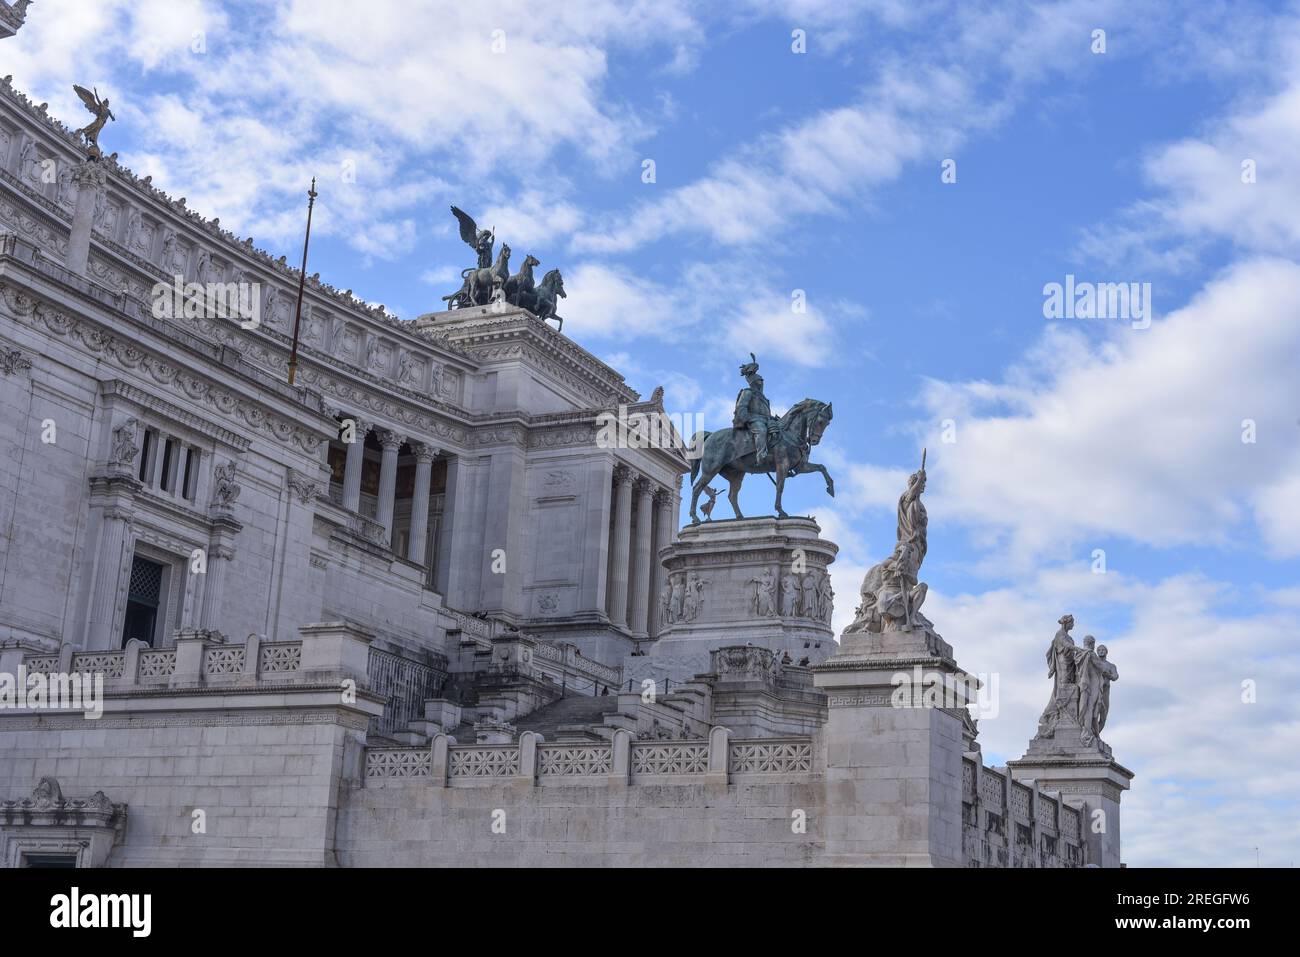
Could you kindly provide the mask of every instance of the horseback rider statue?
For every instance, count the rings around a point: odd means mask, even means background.
[[[768,434],[779,429],[779,422],[772,417],[770,404],[763,390],[764,380],[758,373],[759,364],[751,351],[751,361],[740,366],[740,374],[746,378],[747,386],[738,392],[733,419],[733,427],[750,433],[754,438],[757,464],[766,465],[770,456],[768,448]]]
[[[745,474],[776,474],[772,480],[776,488],[775,511],[778,518],[787,518],[781,504],[785,480],[789,476],[819,472],[825,477],[827,494],[834,496],[834,484],[825,467],[810,460],[810,455],[833,416],[831,403],[809,398],[798,401],[781,417],[773,417],[755,355],[751,351],[751,361],[739,367],[748,384],[737,395],[732,427],[714,432],[700,431],[694,435],[689,446],[696,451],[690,456],[692,489],[691,508],[692,523],[698,523],[697,502],[715,476],[720,475],[730,483],[728,498],[736,518],[744,518],[739,507],[738,496]]]

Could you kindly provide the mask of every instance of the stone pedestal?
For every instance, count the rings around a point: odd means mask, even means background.
[[[815,686],[827,693],[828,720],[823,732],[825,751],[825,829],[828,863],[839,865],[908,866],[963,866],[961,794],[964,704],[974,698],[975,682],[950,659],[926,654],[924,634],[892,635],[889,649],[863,647],[882,636],[844,635],[839,652],[813,669]]]
[[[1089,746],[1079,741],[1079,728],[1072,718],[1063,716],[1052,731],[1035,736],[1023,757],[1006,765],[1014,781],[1035,781],[1042,790],[1059,792],[1063,802],[1082,809],[1086,851],[1085,863],[1102,867],[1119,867],[1121,863],[1120,802],[1123,791],[1128,790],[1135,774],[1112,759],[1110,747],[1099,739]]]
[[[651,597],[658,605],[661,628],[659,638],[642,649],[649,653],[624,659],[625,676],[683,681],[710,669],[710,652],[719,647],[750,644],[779,653],[788,653],[794,664],[807,657],[811,665],[825,660],[835,649],[827,570],[837,554],[837,545],[820,538],[820,528],[812,518],[761,518],[707,522],[682,528],[677,539],[658,553],[664,572],[660,593]]]

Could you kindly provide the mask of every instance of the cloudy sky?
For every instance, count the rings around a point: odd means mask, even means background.
[[[816,455],[837,477],[833,501],[812,476],[789,485],[788,511],[814,514],[841,550],[835,569],[838,626],[850,620],[862,572],[892,547],[894,503],[923,446],[929,447],[929,613],[969,671],[997,676],[999,713],[981,719],[981,742],[991,764],[1021,755],[1049,692],[1043,654],[1063,611],[1107,645],[1120,674],[1105,737],[1137,778],[1124,800],[1124,858],[1134,866],[1289,864],[1300,856],[1300,213],[1300,7],[1282,3],[942,3],[914,0],[439,3],[321,0],[36,0],[22,34],[0,46],[1,71],[72,126],[85,122],[73,81],[110,95],[118,120],[102,137],[130,168],[278,255],[297,256],[307,180],[321,180],[312,270],[407,319],[434,309],[468,259],[446,207],[458,203],[515,248],[566,274],[565,333],[620,369],[643,394],[663,383],[669,409],[726,423],[747,352],[757,352],[773,402],[782,408],[807,395],[834,402],[836,417]],[[1152,322],[1044,318],[1044,285],[1077,281],[1151,284]],[[741,497],[751,514],[770,509],[771,485],[753,479]]]

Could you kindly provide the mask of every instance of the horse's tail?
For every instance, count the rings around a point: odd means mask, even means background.
[[[694,453],[689,455],[692,485],[694,485],[700,469],[700,462],[703,446],[708,437],[711,433],[707,431],[698,431],[693,436],[691,441],[690,452]]]
[[[462,279],[467,278],[471,273],[476,272],[478,267],[472,267],[461,270]]]

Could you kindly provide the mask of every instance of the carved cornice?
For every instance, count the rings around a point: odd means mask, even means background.
[[[0,32],[0,37],[6,37],[14,35],[25,22],[25,5],[21,8],[16,8],[7,2],[0,2],[0,27],[5,32]]]
[[[187,206],[184,198],[177,200],[153,186],[151,177],[139,177],[118,162],[115,153],[100,160],[99,164],[111,177],[111,185],[145,211],[162,226],[176,232],[193,245],[210,247],[229,263],[273,274],[285,291],[296,290],[300,271],[288,265],[286,257],[273,258],[270,253],[255,246],[251,238],[241,239],[222,227],[218,219],[207,220]],[[306,281],[307,301],[323,304],[329,310],[346,313],[348,318],[363,324],[374,323],[388,327],[391,333],[418,339],[413,322],[400,320],[380,307],[367,304],[351,294],[351,290],[340,290],[319,280],[318,276],[309,276]],[[14,89],[7,77],[0,85],[0,106],[8,106],[19,118],[26,117],[31,123],[29,134],[50,137],[61,150],[78,162],[85,157],[84,148],[72,129],[50,116],[43,106],[38,107],[24,94]]]
[[[189,403],[198,402],[231,419],[282,444],[295,447],[314,457],[319,456],[322,437],[238,394],[160,356],[141,349],[134,339],[108,332],[92,321],[71,316],[8,282],[0,282],[0,301],[13,317],[60,339],[79,342],[91,353],[117,368],[145,375],[155,383]]]
[[[225,444],[242,453],[251,446],[250,440],[207,419],[157,397],[121,379],[114,379],[100,384],[101,392],[107,396],[119,396],[152,413],[154,418],[158,418],[182,425]]]
[[[576,426],[567,428],[549,429],[543,431],[531,430],[528,435],[527,444],[528,449],[542,449],[564,447],[588,447],[594,444],[597,430],[593,427]]]

